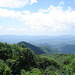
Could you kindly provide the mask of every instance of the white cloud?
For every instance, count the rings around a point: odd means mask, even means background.
[[[2,27],[0,24],[0,29],[1,31]]]
[[[11,27],[13,28],[1,28],[0,30],[0,34],[3,34],[1,35],[5,34],[9,34],[18,35],[22,35],[27,33],[29,31],[25,28],[15,28]]]
[[[28,4],[31,4],[32,6],[32,4],[37,2],[37,0],[0,0],[0,7],[5,7],[14,8],[18,8],[24,6]]]
[[[39,1],[35,0],[31,0],[30,5],[34,4],[32,3],[37,3]]]
[[[19,28],[21,29],[15,28],[9,28],[6,30],[17,32],[23,32],[28,30],[25,28]]]
[[[25,24],[28,25],[30,25],[33,30],[45,31],[49,31],[47,30],[52,31],[63,31],[68,30],[70,26],[69,25],[75,24],[75,13],[74,15],[75,11],[71,11],[71,8],[69,8],[65,11],[61,8],[63,7],[57,6],[59,7],[50,6],[49,8],[44,10],[42,9],[39,10],[39,12],[30,14],[31,15],[24,15],[22,18],[23,22],[25,19]]]
[[[41,9],[36,13],[31,13],[31,12],[26,10],[21,12],[19,11],[15,12],[17,11],[11,10],[13,11],[5,9],[0,9],[0,16],[5,17],[9,17],[16,18],[24,22],[25,24],[26,25],[30,27],[30,33],[31,31],[34,32],[42,32],[40,33],[47,32],[56,32],[59,31],[59,32],[63,31],[61,32],[71,30],[71,28],[75,26],[75,11],[72,11],[70,6],[67,10],[63,10],[63,8],[59,6],[57,7],[55,7],[51,5],[48,9]],[[10,30],[18,31],[22,31],[23,30],[24,32],[25,29],[17,29],[14,28]]]
[[[0,16],[3,17],[9,17],[16,18],[20,18],[22,15],[20,11],[17,11],[17,12],[13,10],[4,9],[0,8]]]
[[[64,1],[62,1],[61,0],[60,5],[64,5]]]
[[[30,11],[26,10],[21,13],[25,14],[30,14]]]

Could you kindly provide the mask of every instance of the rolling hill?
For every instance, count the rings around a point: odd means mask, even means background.
[[[20,47],[22,42],[23,43],[25,44],[25,47],[27,47],[34,51],[36,55],[37,54],[42,54],[46,53],[39,48],[34,45],[31,44],[23,41],[21,42],[18,43],[18,44]]]
[[[21,46],[21,43],[24,43],[25,45],[25,47],[27,47],[34,51],[36,55],[37,54],[51,54],[60,53],[58,51],[54,49],[49,46],[42,46],[38,47],[29,43],[23,41],[21,42],[19,42],[18,45]]]
[[[57,48],[57,49],[60,53],[67,54],[75,54],[75,45],[65,45],[65,46]]]
[[[40,46],[39,48],[47,54],[57,54],[60,53],[56,50],[48,46]]]

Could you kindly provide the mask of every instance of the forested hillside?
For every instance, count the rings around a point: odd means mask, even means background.
[[[53,54],[58,53],[56,54],[60,53],[56,50],[48,46],[42,46],[38,47],[34,45],[27,42],[22,41],[22,42],[19,42],[18,44],[21,48],[21,44],[23,43],[25,46],[26,49],[27,47],[34,51],[36,55],[37,54]]]
[[[48,46],[40,46],[39,48],[47,54],[58,54],[60,53],[56,50]]]
[[[25,48],[25,46],[22,42],[21,47],[17,44],[15,44],[11,45],[6,43],[1,43],[0,41],[0,75],[75,75],[75,55],[69,54],[56,54],[48,55],[44,54],[40,55],[36,55],[31,49],[27,48]]]
[[[25,46],[26,49],[27,47],[34,51],[36,55],[37,54],[42,54],[46,52],[42,51],[39,47],[36,47],[36,46],[26,42],[22,41],[23,42],[19,42],[18,44],[21,48],[21,44],[23,43]]]
[[[60,53],[67,54],[75,54],[75,45],[64,45],[66,46],[58,47],[57,49]]]

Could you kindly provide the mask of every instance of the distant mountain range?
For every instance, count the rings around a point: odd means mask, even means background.
[[[29,43],[23,41],[21,42],[18,43],[18,44],[20,47],[23,42],[25,44],[25,47],[27,47],[34,51],[36,55],[37,54],[51,54],[60,53],[58,51],[48,46],[42,46],[38,47]]]
[[[75,45],[67,45],[57,48],[58,51],[63,54],[75,54]]]
[[[39,48],[47,54],[58,54],[60,53],[56,50],[48,46],[40,46]]]
[[[50,54],[53,53],[51,54],[56,53],[60,52],[58,53],[71,54],[75,54],[75,36],[73,35],[69,35],[55,36],[30,36],[26,35],[24,36],[20,35],[22,36],[16,35],[0,35],[0,42],[6,42],[10,44],[16,43],[16,45],[19,41],[21,43],[18,44],[22,43],[20,41],[25,41],[24,44],[25,42],[25,46],[30,48],[36,53],[40,54],[45,53]]]
[[[32,36],[24,35],[26,36],[22,35],[24,36],[20,35],[0,35],[0,41],[2,42],[6,42],[11,44],[12,43],[17,43],[21,41],[29,42],[30,43],[34,45],[38,45],[37,46],[41,44],[48,44],[54,46],[62,44],[75,44],[75,36],[71,35],[55,36]]]

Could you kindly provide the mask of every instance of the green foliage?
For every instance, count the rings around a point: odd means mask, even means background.
[[[0,59],[6,60],[7,59],[12,57],[12,50],[7,48],[1,48],[0,51]]]
[[[0,60],[0,75],[11,75],[11,71],[9,67],[5,64],[3,60]]]
[[[14,44],[12,45],[5,43],[1,43],[0,41],[0,75],[74,75],[75,73],[75,55],[69,54],[56,54],[48,55],[44,54],[40,55],[35,55],[35,53],[30,49],[26,47],[26,44],[24,48],[24,43],[20,48],[18,44]]]
[[[26,72],[25,70],[21,70],[21,75],[42,75],[42,73],[38,68],[34,68],[29,72],[30,71]]]
[[[25,70],[23,68],[21,71],[21,75],[27,75]]]
[[[30,71],[30,75],[42,75],[42,72],[37,68],[35,68]]]
[[[39,68],[44,69],[47,67],[52,65],[58,68],[61,66],[53,59],[50,59],[44,56],[40,56],[38,57],[37,55],[36,59],[36,63]]]
[[[23,43],[21,43],[21,47],[24,48],[25,48],[25,44]]]
[[[36,55],[32,52],[34,51],[32,51],[28,48],[23,48],[18,54],[18,59],[17,60],[19,63],[18,64],[21,69],[23,69],[28,70],[29,68],[30,67],[35,65],[35,60],[34,62],[35,56]]]
[[[15,75],[17,72],[18,74],[19,69],[18,71],[17,62],[17,61],[13,59],[9,59],[5,61],[7,62],[6,63],[11,69],[11,73],[13,73]]]
[[[7,59],[12,57],[12,50],[10,45],[6,43],[1,43],[0,41],[0,59],[6,60]]]

